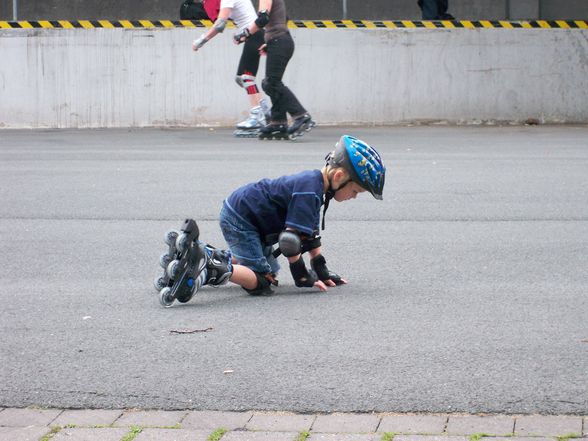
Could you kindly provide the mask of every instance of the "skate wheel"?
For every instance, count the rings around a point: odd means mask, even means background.
[[[176,247],[180,252],[184,252],[187,249],[189,238],[188,234],[184,233],[182,233],[177,237],[176,242]]]
[[[167,287],[164,287],[160,292],[159,299],[162,306],[166,307],[170,307],[173,303],[174,300],[171,295],[171,288]]]
[[[167,287],[167,283],[164,276],[163,277],[160,276],[155,278],[154,283],[155,290],[159,292],[164,288]]]
[[[170,230],[166,232],[164,236],[164,240],[167,245],[174,245],[177,238],[179,233],[175,230]]]
[[[165,253],[161,255],[159,261],[160,266],[165,269],[173,259],[166,253]]]
[[[178,260],[174,260],[169,263],[169,264],[166,269],[166,273],[169,278],[173,280],[174,279],[175,279],[178,274],[179,270],[179,266],[180,262]]]

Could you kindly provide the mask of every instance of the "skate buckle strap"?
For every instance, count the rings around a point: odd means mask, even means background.
[[[275,276],[275,274],[269,273],[264,275],[265,278],[271,285],[278,286],[279,283]]]

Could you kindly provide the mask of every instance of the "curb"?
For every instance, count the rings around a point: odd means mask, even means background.
[[[516,439],[523,441],[565,441],[582,438],[588,441],[588,416],[558,415],[503,415],[360,413],[302,414],[286,412],[256,412],[126,410],[89,409],[81,410],[23,408],[6,408],[0,410],[0,441],[38,440],[43,441],[81,440],[88,441],[184,441],[393,441],[506,441]]]

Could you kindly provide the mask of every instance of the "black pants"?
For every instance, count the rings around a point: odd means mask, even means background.
[[[243,51],[238,66],[237,75],[247,74],[249,75],[256,76],[259,68],[260,55],[258,50],[264,43],[264,30],[260,30],[248,38],[243,45]]]
[[[266,76],[262,83],[263,89],[272,100],[271,122],[282,123],[287,123],[287,114],[296,117],[303,115],[306,111],[293,93],[282,81],[285,70],[294,52],[294,42],[289,32],[285,33],[267,42]]]
[[[448,0],[418,0],[418,4],[422,11],[422,20],[433,20],[450,19],[450,16],[447,15],[448,4]]]

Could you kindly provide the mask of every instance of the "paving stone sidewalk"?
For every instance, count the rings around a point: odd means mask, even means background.
[[[573,439],[588,441],[588,416],[492,415],[438,414],[403,414],[381,413],[366,414],[346,413],[320,414],[298,414],[283,412],[160,411],[156,410],[76,410],[21,408],[0,408],[0,441],[218,441],[462,441],[524,441],[566,441]]]

